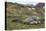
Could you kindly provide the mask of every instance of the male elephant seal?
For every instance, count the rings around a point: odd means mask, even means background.
[[[37,24],[40,23],[40,18],[37,16],[33,16],[29,17],[22,21],[25,22],[26,22],[30,24],[35,24],[33,23]]]

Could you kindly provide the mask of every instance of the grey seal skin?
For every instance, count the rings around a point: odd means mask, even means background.
[[[11,22],[23,23],[26,24],[35,24],[33,23],[37,24],[40,23],[40,18],[37,16],[32,16],[25,19],[26,20],[16,19]]]
[[[26,22],[30,24],[35,24],[33,23],[37,24],[40,23],[40,18],[37,16],[32,16],[27,18],[22,22]]]
[[[36,21],[38,21],[40,18],[37,16],[32,16],[31,18],[35,20]]]
[[[38,16],[32,16],[32,19],[38,23],[40,23],[40,17]]]

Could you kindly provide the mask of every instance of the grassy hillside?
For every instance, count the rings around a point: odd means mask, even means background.
[[[15,3],[8,2],[6,6],[7,6],[6,9],[6,16],[7,20],[6,18],[7,24],[7,30],[18,29],[27,29],[32,28],[30,29],[35,28],[43,28],[44,26],[44,22],[42,20],[43,20],[44,14],[44,9],[42,8],[29,9],[31,10],[27,9],[30,7],[27,7],[27,6]],[[42,21],[41,23],[36,25],[34,23],[33,25],[21,24],[19,22],[19,24],[11,21],[17,18],[23,20],[30,16],[33,16],[31,15],[36,15],[42,17],[41,22]]]
[[[43,11],[44,9],[40,8],[40,9],[37,9],[37,8],[34,10],[32,9],[32,10],[27,9],[30,8],[22,5],[22,6],[16,3],[12,3],[12,4],[11,3],[7,4],[7,7],[6,10],[7,10],[7,13],[8,15],[7,16],[21,16],[21,15],[28,15],[28,16],[31,16],[31,15],[43,15],[44,14],[44,11]],[[23,6],[23,7],[22,7]]]

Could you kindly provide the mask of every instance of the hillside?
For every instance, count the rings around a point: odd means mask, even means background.
[[[5,10],[6,8],[6,25],[4,25],[8,27],[6,27],[7,29],[5,30],[9,30],[20,29],[31,29],[29,28],[34,29],[37,28],[35,29],[40,28],[44,28],[44,12],[45,12],[44,8],[40,8],[36,7],[35,9],[34,5],[32,8],[32,5],[30,6],[25,5],[16,3],[9,2],[5,2],[6,4],[5,3],[6,7]],[[28,17],[34,16],[32,15],[35,15],[40,16],[41,20],[40,19],[41,23],[36,25],[36,24],[31,25],[27,24],[18,23],[14,22],[11,21],[15,20],[16,22],[16,18],[23,21],[25,19]],[[34,8],[33,9],[33,7],[34,7]]]
[[[40,8],[42,9],[36,9],[35,7],[35,10],[30,8],[30,9],[31,10],[27,9],[30,7],[25,7],[27,6],[20,5],[16,3],[9,3],[11,2],[7,3],[7,8],[6,9],[7,13],[6,11],[8,17],[9,16],[26,16],[37,15],[39,16],[44,14],[44,9]]]

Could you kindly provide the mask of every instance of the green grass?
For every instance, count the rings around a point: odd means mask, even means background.
[[[11,21],[15,19],[15,17],[10,17],[8,18],[7,19],[7,30],[11,30],[20,29],[33,29],[44,28],[45,26],[44,27],[44,22],[43,22],[39,24],[35,24],[29,25],[31,24],[25,24],[13,22]],[[23,19],[21,18],[19,17],[19,19]],[[17,16],[17,18],[18,18],[18,17]]]

